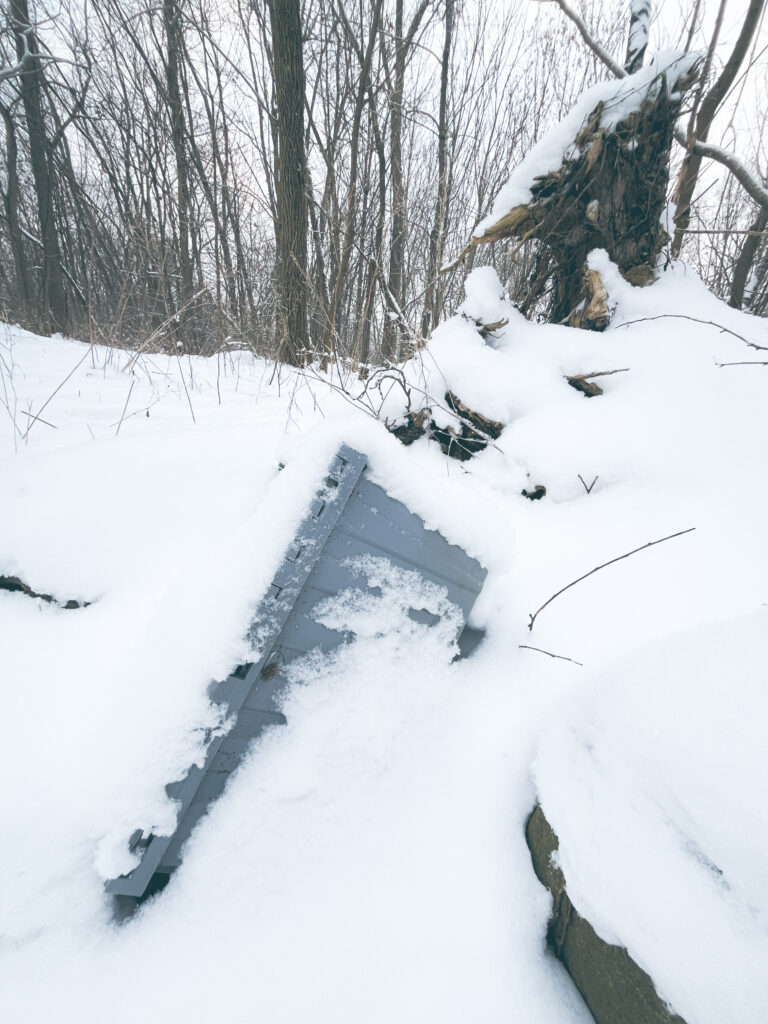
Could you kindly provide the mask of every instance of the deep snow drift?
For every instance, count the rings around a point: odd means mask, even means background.
[[[424,438],[407,449],[339,393],[340,379],[275,369],[241,352],[209,360],[143,355],[124,373],[130,354],[1,328],[0,575],[19,575],[37,591],[92,603],[74,611],[0,591],[0,756],[4,776],[0,963],[4,1022],[173,1020],[559,1022],[589,1019],[570,981],[543,948],[550,898],[533,875],[522,827],[538,793],[556,831],[573,901],[607,939],[625,944],[688,1024],[762,1021],[768,1001],[768,891],[765,798],[768,758],[761,727],[768,705],[768,534],[766,368],[716,364],[760,358],[742,339],[690,319],[642,319],[670,314],[713,321],[758,344],[768,344],[767,325],[719,304],[684,268],[669,272],[651,289],[632,289],[596,254],[617,310],[605,335],[526,323],[505,300],[493,272],[484,267],[469,278],[465,305],[405,370],[412,384],[439,402],[446,390],[507,426],[498,442],[467,464],[452,462]],[[474,616],[489,634],[472,658],[454,664],[448,638],[410,621],[397,602],[328,606],[317,613],[354,627],[359,638],[336,655],[302,665],[284,699],[288,723],[261,741],[194,836],[171,886],[125,927],[112,925],[102,881],[121,864],[130,831],[173,821],[162,785],[186,769],[212,716],[205,687],[246,657],[244,630],[335,449],[343,441],[367,452],[375,481],[490,570]],[[618,562],[564,593],[527,629],[528,616],[564,584],[625,551],[691,526],[696,531]],[[626,368],[600,380],[606,394],[588,400],[567,385],[563,375]],[[473,316],[510,322],[487,346],[471,323]],[[402,388],[383,394],[382,416],[404,412]],[[527,502],[520,490],[542,482],[548,489],[543,501]],[[575,659],[558,661],[521,643]]]

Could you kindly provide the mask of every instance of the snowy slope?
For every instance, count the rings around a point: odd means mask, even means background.
[[[487,268],[469,278],[464,314],[511,320],[490,347],[461,314],[444,325],[405,373],[438,401],[449,387],[471,406],[508,424],[499,441],[468,464],[453,463],[425,439],[407,449],[337,392],[339,381],[281,372],[241,352],[211,360],[141,356],[127,373],[129,354],[3,329],[0,425],[0,575],[20,575],[37,591],[93,603],[71,611],[0,591],[0,756],[4,776],[0,971],[4,1022],[175,1020],[287,1021],[582,1021],[588,1018],[561,969],[543,952],[549,898],[532,873],[522,827],[538,793],[557,832],[574,902],[605,936],[628,946],[687,1022],[759,1022],[767,999],[768,883],[764,872],[766,751],[759,732],[767,704],[766,368],[715,364],[761,356],[731,334],[685,319],[632,320],[672,313],[714,321],[759,344],[768,344],[766,326],[717,302],[689,272],[672,271],[651,289],[631,289],[596,256],[618,309],[605,335],[527,323],[509,307]],[[120,867],[129,832],[173,821],[162,787],[196,757],[201,729],[212,721],[205,686],[243,660],[246,625],[339,442],[366,450],[377,482],[489,567],[489,577],[475,611],[489,638],[469,661],[451,664],[447,644],[391,613],[333,660],[321,659],[286,695],[287,726],[267,734],[199,829],[170,888],[125,928],[112,925],[102,880]],[[610,558],[689,526],[696,531],[623,560],[564,593],[527,629],[528,615],[562,586]],[[562,375],[628,368],[600,381],[606,394],[590,401],[569,387]],[[544,500],[530,503],[519,492],[534,482],[548,487]],[[392,389],[381,413],[403,413],[402,390]],[[583,663],[556,660],[518,645],[529,644]]]

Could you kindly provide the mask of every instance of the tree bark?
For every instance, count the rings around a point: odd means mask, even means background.
[[[402,286],[405,243],[405,198],[402,163],[402,109],[405,69],[405,49],[403,41],[403,0],[396,0],[395,15],[395,45],[394,82],[390,99],[391,116],[390,133],[390,169],[392,189],[392,219],[388,284],[388,289],[391,299],[398,309],[402,310],[403,292]],[[386,318],[382,346],[382,355],[385,360],[396,360],[399,336],[398,321],[393,318]]]
[[[36,36],[30,22],[28,0],[10,0],[10,11],[18,58],[23,67],[20,73],[21,92],[30,150],[30,159],[35,187],[43,255],[43,264],[40,318],[41,324],[52,331],[67,331],[69,319],[60,248],[53,201],[54,189],[51,167],[51,148],[46,129],[42,103],[43,66],[40,60]]]
[[[685,94],[695,81],[699,66],[682,64],[674,74],[668,69],[648,86],[648,92],[635,109],[615,125],[603,126],[604,102],[598,103],[565,153],[561,168],[531,180],[531,202],[513,208],[480,235],[473,237],[460,259],[482,244],[490,244],[512,236],[518,239],[518,248],[528,239],[537,239],[545,253],[539,273],[535,275],[525,305],[529,310],[538,300],[548,301],[550,322],[574,324],[585,319],[577,314],[585,300],[594,307],[595,283],[585,271],[588,252],[603,248],[625,277],[636,285],[653,281],[656,258],[668,237],[661,224],[661,215],[665,205],[669,173],[669,157],[675,123]],[[608,320],[602,312],[587,326],[603,330]]]
[[[766,0],[751,0],[740,32],[730,57],[715,83],[703,98],[691,133],[697,142],[706,142],[715,116],[733,83],[750,47],[765,6]],[[675,258],[679,255],[686,230],[690,222],[691,205],[703,157],[694,151],[690,151],[685,158],[679,174],[676,198],[675,233],[672,245],[672,253]]]
[[[390,171],[392,187],[392,220],[388,282],[389,303],[395,316],[386,318],[382,344],[382,355],[385,360],[396,360],[398,353],[399,343],[402,333],[402,311],[404,303],[404,266],[407,235],[405,187],[403,169],[402,142],[403,106],[407,57],[417,31],[427,7],[427,0],[422,0],[413,17],[407,33],[404,28],[403,0],[396,0],[394,33],[395,41],[394,75],[390,95],[391,122],[390,127]]]
[[[19,185],[17,161],[18,157],[15,127],[10,110],[4,105],[0,105],[0,114],[4,123],[6,135],[7,187],[3,200],[8,221],[10,242],[15,265],[17,297],[23,325],[31,326],[27,267],[19,219]]]
[[[184,117],[181,93],[179,64],[182,47],[181,39],[180,10],[176,0],[163,0],[163,23],[165,28],[167,49],[165,70],[176,172],[178,216],[178,247],[180,282],[178,309],[186,309],[192,298],[194,288],[192,265],[190,257],[190,210],[189,178],[186,154]]]
[[[308,355],[307,314],[307,236],[306,159],[304,135],[304,98],[305,80],[303,64],[300,5],[299,0],[269,0],[269,7],[273,53],[277,128],[275,157],[276,209],[275,229],[278,255],[277,292],[277,341],[278,357],[294,365],[304,365]]]
[[[433,226],[430,236],[429,257],[426,275],[427,289],[421,327],[422,337],[426,337],[431,327],[436,323],[441,311],[439,270],[443,254],[445,231],[448,212],[448,189],[449,179],[447,161],[448,119],[448,106],[447,97],[453,33],[454,9],[454,0],[445,0],[445,32],[441,66],[441,81],[438,123],[438,183]]]
[[[630,7],[630,21],[627,51],[624,67],[627,74],[632,74],[642,67],[643,62],[648,43],[651,7],[651,0],[632,0]]]
[[[768,209],[762,209],[750,229],[750,233],[745,240],[734,268],[729,305],[739,310],[743,307],[746,285],[763,238],[763,234],[768,226]]]

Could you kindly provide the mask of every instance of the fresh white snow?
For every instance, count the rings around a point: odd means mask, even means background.
[[[40,592],[93,603],[72,611],[0,591],[0,758],[4,784],[0,977],[4,1024],[160,1020],[577,1022],[589,1019],[569,980],[544,949],[550,899],[533,874],[522,828],[538,794],[556,832],[573,902],[606,937],[626,945],[688,1024],[760,1024],[768,1001],[768,880],[764,866],[768,761],[762,726],[768,704],[767,368],[716,365],[763,355],[707,320],[768,346],[767,324],[723,306],[685,267],[668,272],[650,289],[632,289],[597,252],[616,311],[605,335],[526,322],[505,299],[493,272],[484,267],[469,277],[465,306],[404,369],[415,393],[432,396],[437,421],[450,423],[445,391],[507,425],[500,439],[467,464],[449,460],[426,438],[407,449],[339,393],[340,377],[281,370],[241,352],[208,360],[144,355],[125,373],[130,354],[0,327],[0,575],[18,575]],[[488,638],[469,660],[453,663],[450,635],[411,622],[398,595],[405,582],[379,563],[360,564],[362,574],[377,574],[380,598],[330,601],[317,615],[355,629],[358,639],[335,654],[297,664],[284,705],[289,724],[265,735],[196,832],[168,889],[124,926],[113,925],[103,879],[130,865],[124,842],[133,829],[173,823],[163,787],[199,755],[201,730],[216,722],[205,689],[246,657],[246,626],[337,447],[342,441],[367,452],[375,481],[490,570],[473,618]],[[563,585],[623,552],[690,526],[696,531],[612,565],[564,593],[527,629],[528,616]],[[563,375],[626,368],[599,380],[605,395],[589,400],[568,386]],[[392,420],[406,411],[402,388],[383,389],[382,415]],[[474,318],[510,321],[485,345],[472,323]],[[545,499],[529,502],[519,492],[541,482]],[[521,643],[573,658],[584,667],[520,647]]]

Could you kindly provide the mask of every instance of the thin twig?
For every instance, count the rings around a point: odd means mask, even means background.
[[[542,649],[527,645],[522,644],[518,645],[520,649],[525,649],[534,651],[545,654],[553,658],[570,662],[582,667],[583,667],[583,663],[579,662],[574,659],[564,656],[558,655]]]
[[[129,402],[135,383],[135,377],[131,380],[131,384],[125,403],[120,419],[117,425],[116,434],[116,438],[119,434],[119,431],[126,413]]]
[[[693,527],[647,543],[620,556],[614,558],[598,566],[571,582],[551,596],[535,613],[529,615],[528,631],[532,631],[535,620],[542,610],[564,592],[603,568],[615,563],[650,547],[691,532],[697,528]]]
[[[590,494],[598,479],[598,475],[595,476],[591,484],[587,486],[581,474],[578,474],[578,478],[582,483],[588,495]]]
[[[687,234],[702,234],[706,235],[717,234],[736,234],[754,237],[761,237],[765,232],[748,229],[716,229],[712,228],[700,229],[688,229],[681,232]]]
[[[181,379],[189,405],[193,423],[196,423],[196,420],[189,392],[187,388],[180,357],[177,352],[177,357]]]
[[[54,429],[58,429],[57,426],[42,418],[42,417],[38,415],[34,418],[38,421]],[[32,414],[24,410],[21,411],[21,414],[31,418]]]
[[[683,319],[718,328],[721,332],[729,334],[742,341],[750,347],[754,349],[768,351],[768,346],[758,344],[751,341],[734,331],[722,325],[710,320],[706,320],[683,314],[660,314],[655,316],[639,318],[616,325],[616,329],[625,327],[637,323],[656,320],[664,318],[672,318]]]
[[[126,372],[131,369],[134,363],[145,349],[165,331],[167,327],[183,313],[204,294],[208,291],[208,287],[201,289],[176,311],[168,316],[158,328],[156,328],[131,356],[126,365],[122,368],[122,372]]]
[[[33,425],[39,418],[42,413],[55,396],[74,374],[90,353],[90,346],[88,350],[75,366],[43,404],[37,413],[32,417],[24,434],[22,439],[26,441],[29,433]]]
[[[716,366],[721,367],[740,365],[768,365],[768,361],[739,361],[735,362],[716,363]]]
[[[598,371],[584,374],[572,375],[563,375],[569,380],[586,380],[598,377],[611,375],[622,372],[629,372],[629,368],[623,368],[607,371]]]

